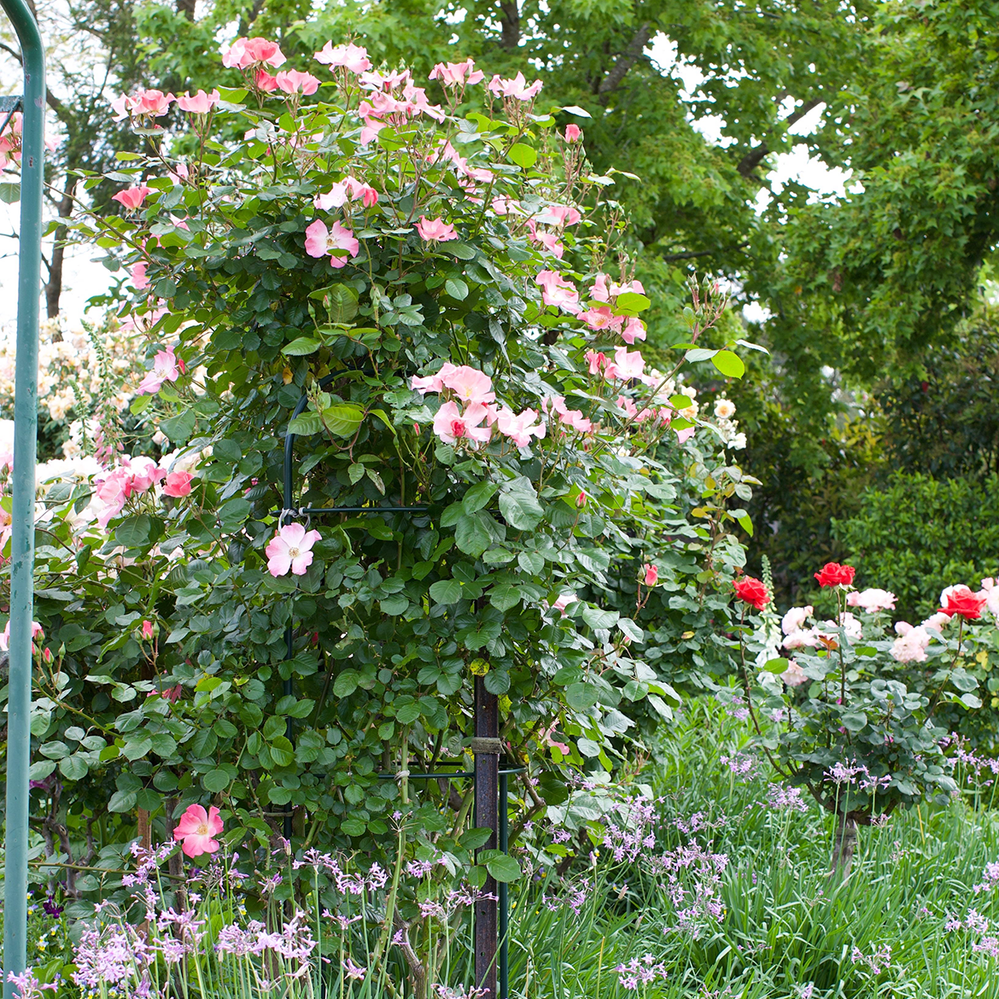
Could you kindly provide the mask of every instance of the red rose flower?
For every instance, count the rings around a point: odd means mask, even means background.
[[[751,605],[761,611],[771,600],[771,596],[763,582],[753,577],[747,577],[734,581],[733,585],[738,598]]]
[[[852,585],[856,571],[854,567],[831,562],[825,565],[820,572],[814,574],[821,587],[828,587],[840,585]]]
[[[968,620],[978,619],[986,602],[986,598],[979,598],[967,586],[959,586],[946,595],[943,601],[944,606],[939,610],[951,616],[959,615]]]

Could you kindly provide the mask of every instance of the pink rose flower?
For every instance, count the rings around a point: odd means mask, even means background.
[[[485,73],[474,69],[474,61],[470,58],[460,63],[436,64],[429,75],[429,80],[439,80],[445,86],[463,87],[467,85],[473,85],[482,81]]]
[[[796,687],[808,681],[808,678],[798,663],[793,659],[791,659],[787,670],[780,674],[781,678],[788,687]]]
[[[542,289],[542,300],[545,305],[556,306],[571,314],[579,313],[578,292],[574,285],[557,272],[548,270],[543,270],[537,274],[535,281]]]
[[[496,96],[508,97],[524,101],[531,100],[542,88],[543,84],[540,79],[535,80],[533,84],[527,86],[525,76],[519,71],[514,79],[502,79],[496,74],[486,87]]]
[[[154,636],[154,627],[151,621],[147,620],[143,620],[141,628],[141,634],[143,639],[152,640]]]
[[[495,395],[490,378],[482,372],[467,365],[453,367],[445,373],[442,368],[441,377],[442,386],[452,390],[460,402],[470,405],[476,403],[487,404],[495,401]]]
[[[252,38],[238,38],[233,44],[223,51],[222,58],[223,65],[230,68],[245,69],[255,65],[267,64],[275,68],[281,66],[286,60],[277,43],[271,42],[261,37]]]
[[[785,635],[789,635],[801,629],[807,619],[814,613],[814,609],[812,605],[808,605],[803,607],[793,607],[784,614],[781,624],[782,630]]]
[[[164,115],[168,112],[170,104],[176,100],[175,96],[171,93],[165,94],[161,91],[154,89],[137,92],[133,99],[135,103],[135,110],[140,114],[156,117]]]
[[[328,41],[320,52],[315,53],[316,60],[331,67],[343,67],[354,73],[362,73],[371,69],[371,63],[364,48],[353,44],[344,44],[333,46],[332,41]]]
[[[624,380],[641,379],[644,371],[644,359],[639,351],[630,352],[624,347],[618,347],[615,351],[615,357],[613,362],[607,366],[605,373],[606,377]]]
[[[150,283],[146,275],[147,269],[147,263],[144,261],[139,261],[132,265],[129,272],[132,283],[136,290],[142,290],[148,287]]]
[[[575,207],[557,204],[549,206],[537,217],[537,221],[561,228],[568,225],[577,225],[581,220],[581,214]]]
[[[192,473],[188,472],[172,472],[167,474],[164,481],[163,490],[164,495],[176,498],[178,498],[188,495],[192,490],[191,484],[193,477]]]
[[[316,541],[321,540],[321,536],[317,530],[306,531],[303,525],[296,523],[291,523],[280,528],[266,547],[265,552],[268,557],[268,571],[275,577],[287,575],[290,571],[296,575],[304,575],[314,559],[312,548]]]
[[[188,92],[177,98],[177,104],[184,111],[197,114],[207,114],[218,104],[221,98],[218,89],[214,89],[209,95],[203,90],[199,89],[196,95],[192,97]]]
[[[139,394],[154,394],[159,391],[164,381],[175,382],[183,370],[183,362],[177,359],[172,346],[168,346],[165,351],[160,351],[154,356],[153,369],[145,375],[137,390]]]
[[[314,198],[314,203],[317,208],[324,211],[341,207],[353,200],[362,199],[365,207],[370,207],[377,203],[379,195],[375,189],[351,176],[334,184],[329,192],[319,194]]]
[[[277,87],[287,94],[301,93],[307,95],[315,94],[319,87],[321,81],[316,77],[306,72],[291,71],[279,71],[275,78]]]
[[[529,408],[516,415],[511,410],[503,408],[497,411],[497,428],[501,434],[511,439],[517,447],[525,447],[529,445],[532,435],[540,439],[545,436],[546,428],[544,424],[538,421],[538,413],[534,410]]]
[[[847,606],[858,607],[869,613],[874,613],[895,608],[896,596],[892,593],[882,589],[870,588],[863,591],[854,591],[849,593],[847,597]]]
[[[174,830],[174,839],[182,842],[183,853],[190,858],[194,858],[205,853],[213,853],[219,851],[220,845],[213,837],[221,833],[223,829],[223,825],[218,808],[213,805],[207,813],[202,805],[192,804],[185,811]]]
[[[466,439],[479,443],[488,442],[492,434],[491,426],[480,426],[490,413],[488,407],[480,402],[468,406],[463,413],[454,401],[448,401],[442,405],[435,416],[432,431],[446,443],[453,444],[462,439]]]
[[[643,564],[644,580],[644,584],[648,587],[655,586],[658,580],[658,569],[655,565],[648,563]]]
[[[900,662],[923,662],[927,660],[926,650],[931,640],[931,635],[920,626],[911,629],[904,635],[894,641],[891,651],[892,658]]]
[[[572,593],[566,593],[559,596],[552,605],[553,609],[557,610],[564,616],[566,607],[571,603],[577,601],[576,595]]]
[[[458,236],[452,224],[446,223],[440,218],[433,220],[427,220],[422,214],[415,226],[419,234],[424,241],[433,242],[456,240]]]
[[[5,651],[9,651],[10,632],[10,621],[8,620],[0,636],[0,650]],[[32,641],[40,637],[44,639],[44,633],[41,625],[37,622],[33,621],[31,635]]]
[[[450,362],[445,362],[435,375],[427,376],[412,376],[410,387],[424,395],[428,392],[441,392],[444,387],[444,380],[459,369]]]
[[[565,133],[566,142],[573,143],[580,141],[582,134],[581,130],[576,124],[570,124],[566,126]]]
[[[647,329],[645,323],[637,317],[628,317],[624,328],[621,332],[622,339],[630,345],[634,344],[635,340],[646,341]]]
[[[329,230],[321,220],[315,220],[306,230],[305,250],[309,255],[318,258],[330,253],[330,264],[335,268],[342,268],[347,262],[344,252],[355,258],[359,251],[359,242],[354,236],[352,231],[347,229],[336,221]]]
[[[150,194],[155,190],[144,185],[127,189],[113,195],[111,200],[118,202],[130,210],[134,210],[140,207],[145,199]]]
[[[257,88],[266,93],[274,92],[278,87],[278,83],[277,78],[261,68],[257,70],[254,78],[254,82]]]

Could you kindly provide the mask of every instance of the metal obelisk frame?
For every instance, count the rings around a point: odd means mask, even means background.
[[[482,677],[476,677],[474,697],[474,736],[470,743],[475,765],[473,771],[410,773],[410,780],[473,778],[474,787],[474,825],[491,829],[493,834],[481,849],[508,849],[508,812],[507,775],[521,773],[524,767],[499,768],[503,747],[499,734],[498,696],[487,691]],[[509,954],[508,925],[509,903],[508,886],[488,877],[483,887],[484,898],[475,904],[473,940],[475,986],[485,991],[485,999],[506,999],[508,992]],[[332,514],[375,515],[426,514],[427,506],[346,506],[326,507],[296,506],[295,492],[294,447],[298,435],[288,431],[285,436],[283,506],[278,517],[306,518]],[[289,661],[294,655],[294,623],[289,621],[285,631],[286,654]],[[292,813],[289,806],[284,823],[284,836],[290,840],[292,833]],[[304,393],[292,413],[292,420],[306,410],[308,399]],[[290,674],[281,687],[284,695],[294,693]],[[286,722],[288,739],[294,740],[293,720],[289,717]],[[320,388],[327,388],[335,376],[328,375],[319,381]],[[380,774],[381,779],[394,779],[395,774]]]
[[[24,83],[23,98],[18,300],[15,388],[15,432],[12,483],[11,577],[7,744],[3,978],[5,999],[12,999],[14,985],[6,979],[9,973],[23,973],[26,963],[27,909],[27,872],[32,649],[35,473],[36,455],[38,331],[40,289],[45,88],[43,47],[37,24],[25,0],[0,0],[0,4],[15,29],[21,48]]]

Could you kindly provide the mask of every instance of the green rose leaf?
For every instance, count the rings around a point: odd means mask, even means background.
[[[516,530],[533,531],[542,520],[544,514],[533,485],[526,476],[520,475],[503,484],[501,488],[499,502],[500,510],[507,523]]]

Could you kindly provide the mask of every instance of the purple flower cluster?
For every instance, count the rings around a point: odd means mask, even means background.
[[[856,784],[861,791],[868,791],[875,792],[889,786],[892,779],[891,775],[873,776],[865,765],[855,760],[851,762],[838,762],[825,773],[826,778],[839,785],[847,784],[851,785]]]
[[[361,896],[367,891],[377,892],[385,886],[388,880],[387,872],[377,863],[372,864],[367,873],[346,873],[339,861],[329,853],[321,853],[315,849],[310,849],[303,854],[303,859],[294,861],[292,867],[296,870],[309,866],[324,872],[331,877],[341,895]]]
[[[617,965],[614,970],[618,973],[620,985],[626,990],[633,991],[638,989],[640,984],[645,986],[658,980],[665,980],[667,976],[664,962],[655,962],[653,955],[647,953],[640,959],[636,958],[627,963]]]
[[[736,776],[751,782],[756,776],[759,769],[759,761],[741,752],[736,752],[733,756],[720,756],[720,762],[727,767]]]
[[[999,882],[999,862],[990,862],[986,866],[983,872],[983,881],[973,886],[973,893],[978,894],[984,891],[991,891]]]
[[[851,961],[855,964],[861,963],[866,965],[874,975],[879,975],[891,965],[891,945],[882,945],[870,955],[865,955],[858,947],[854,947],[851,954]]]
[[[575,885],[569,885],[568,889],[562,897],[549,897],[546,892],[542,897],[542,903],[551,911],[555,911],[560,908],[566,907],[572,910],[578,916],[590,893],[591,883],[589,879],[584,879]]]
[[[666,892],[673,906],[676,920],[675,926],[667,927],[664,932],[689,932],[696,940],[704,925],[720,921],[726,910],[720,896],[721,876],[729,864],[728,855],[708,853],[697,843],[679,847],[650,860],[649,865],[654,872],[664,874],[667,880]]]
[[[802,797],[802,789],[798,787],[789,788],[775,783],[769,783],[766,807],[776,810],[807,812],[808,808],[807,804]]]
[[[627,799],[614,807],[622,822],[611,822],[605,825],[601,845],[611,850],[615,862],[627,861],[634,862],[642,852],[654,848],[656,844],[656,839],[652,828],[657,819],[654,802],[645,795]]]

